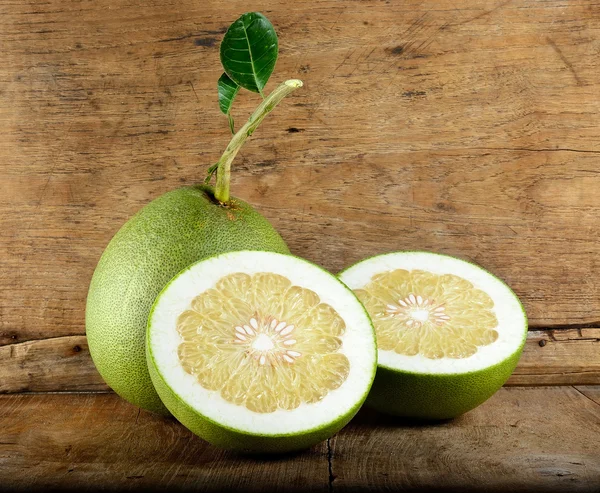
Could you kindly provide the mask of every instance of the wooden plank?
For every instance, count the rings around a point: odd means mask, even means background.
[[[597,450],[600,437],[600,386],[581,390],[570,387],[548,387],[544,388],[503,388],[482,406],[453,421],[437,424],[415,423],[382,416],[366,409],[331,441],[332,455],[333,491],[407,491],[566,492],[596,492],[600,490],[600,455]]]
[[[387,418],[365,409],[334,438],[307,451],[278,458],[247,457],[215,449],[190,433],[175,421],[140,411],[112,394],[49,394],[0,396],[0,479],[4,488],[57,488],[78,487],[84,489],[163,489],[214,491],[243,490],[248,491],[354,491],[367,489],[375,491],[481,491],[529,491],[596,492],[600,482],[600,457],[596,449],[600,434],[600,404],[600,387],[562,388],[504,388],[479,408],[453,421],[435,425],[412,423]]]
[[[600,219],[597,164],[600,147],[600,60],[600,17],[597,5],[584,0],[446,1],[435,2],[323,1],[260,1],[251,7],[266,12],[281,36],[281,55],[272,82],[299,75],[306,82],[253,137],[234,166],[233,193],[252,202],[282,233],[293,251],[335,272],[366,256],[398,249],[428,249],[472,259],[507,281],[523,299],[533,327],[600,322],[600,282],[590,272],[598,271]],[[83,3],[77,0],[49,0],[41,4],[17,0],[0,6],[0,163],[0,340],[2,344],[81,334],[87,287],[96,262],[111,236],[134,212],[160,193],[203,178],[205,166],[215,161],[229,138],[226,121],[217,108],[215,85],[220,72],[218,46],[224,27],[249,7],[240,0],[226,2],[113,0]],[[233,112],[240,122],[258,101],[250,94],[241,94]]]
[[[79,391],[109,390],[93,366],[84,336],[66,336],[56,338],[16,344],[0,347],[0,392]],[[596,329],[575,329],[568,330],[531,331],[519,364],[507,384],[520,386],[543,385],[600,385],[600,332]]]
[[[566,330],[530,331],[522,356],[517,367],[506,384],[510,385],[600,385],[600,329],[573,329]]]
[[[112,394],[26,395],[0,396],[0,481],[3,490],[55,489],[74,488],[87,491],[132,489],[147,491],[168,488],[199,491],[261,491],[268,485],[270,491],[328,491],[327,444],[323,443],[299,455],[293,454],[275,460],[271,457],[250,457],[222,451],[211,446],[194,435],[173,419],[163,418],[138,409]]]
[[[66,336],[55,338],[32,341],[0,347],[0,392],[20,392],[27,391],[31,392],[56,391],[86,391],[109,390],[93,365],[85,336]]]
[[[575,389],[587,398],[596,404],[600,405],[600,389],[596,386],[574,386]]]

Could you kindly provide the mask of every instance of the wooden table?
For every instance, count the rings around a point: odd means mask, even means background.
[[[355,491],[360,489],[422,491],[600,491],[600,124],[600,5],[590,0],[273,1],[129,0],[13,0],[0,2],[0,393],[0,489],[42,487],[131,489],[140,488]],[[454,421],[434,425],[386,419],[366,409],[338,435],[306,452],[280,458],[239,456],[210,447],[177,423],[134,408],[110,392],[93,367],[84,336],[85,297],[91,274],[105,245],[125,220],[150,200],[175,187],[200,181],[228,142],[228,126],[216,103],[216,81],[221,72],[217,48],[227,25],[249,8],[266,13],[280,35],[280,58],[270,84],[295,76],[306,84],[278,108],[244,148],[234,165],[233,193],[251,202],[277,227],[294,252],[335,272],[366,256],[401,249],[424,249],[456,255],[477,262],[509,283],[525,303],[531,330],[523,357],[509,384],[481,407]],[[252,94],[240,94],[233,115],[241,122],[258,101]]]

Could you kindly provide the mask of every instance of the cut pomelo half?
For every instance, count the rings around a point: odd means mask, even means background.
[[[472,409],[491,397],[505,382],[514,370],[524,346],[527,330],[527,319],[522,305],[517,297],[506,284],[477,265],[449,256],[425,252],[396,252],[366,259],[340,273],[341,280],[354,291],[369,313],[376,331],[378,347],[378,371],[367,404],[383,412],[402,416],[426,419],[445,419],[455,417]]]
[[[171,280],[156,299],[149,318],[147,336],[147,361],[152,381],[161,399],[171,413],[190,430],[212,444],[231,449],[264,452],[280,452],[306,448],[333,435],[351,419],[365,400],[374,379],[377,361],[375,335],[371,321],[359,300],[339,279],[313,264],[290,255],[253,251],[243,251],[219,255],[194,264]]]

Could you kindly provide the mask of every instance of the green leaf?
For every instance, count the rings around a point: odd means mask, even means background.
[[[226,73],[232,81],[248,90],[262,94],[262,90],[266,84],[276,64],[278,53],[278,39],[272,24],[265,16],[257,12],[253,12],[244,14],[231,25],[225,35],[220,46],[220,55],[222,64]]]
[[[221,112],[227,115],[231,132],[234,133],[234,122],[230,112],[233,101],[239,90],[240,86],[234,82],[224,72],[218,81],[218,95],[219,105]]]

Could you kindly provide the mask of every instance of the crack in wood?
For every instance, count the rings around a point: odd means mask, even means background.
[[[222,28],[217,30],[208,30],[202,31],[198,33],[191,33],[183,35],[176,37],[161,39],[156,42],[160,43],[165,43],[184,40],[194,37],[200,37],[208,35],[217,35],[224,34],[227,30],[226,26]]]
[[[499,150],[514,151],[537,152],[564,152],[587,153],[600,154],[600,150],[575,149],[571,148],[542,148],[538,149],[534,148],[522,147],[508,148],[510,147],[470,147],[463,150]]]
[[[459,22],[448,24],[447,27],[451,27],[464,25],[485,17],[489,16],[495,12],[503,8],[513,1],[511,0],[505,0],[504,2],[496,6],[489,10],[485,11],[470,18],[463,20]]]
[[[598,406],[600,406],[600,403],[596,401],[584,393],[575,386],[571,386],[572,388],[584,397],[589,400],[593,403]]]
[[[578,323],[556,324],[544,324],[539,326],[535,325],[529,325],[529,331],[536,330],[542,331],[563,330],[586,329],[593,329],[600,328],[600,321],[594,321],[590,322]]]
[[[115,392],[109,389],[110,390],[34,390],[28,390],[20,392],[0,392],[0,395],[64,395],[73,394],[77,395],[82,394],[89,394],[93,395],[98,394],[114,394]]]
[[[0,348],[7,347],[15,346],[45,341],[49,341],[69,338],[82,337],[86,337],[85,333],[83,334],[78,334],[66,335],[50,337],[42,337],[38,339],[29,339],[22,341],[12,342],[8,344],[0,344]]]
[[[566,57],[562,51],[554,41],[550,37],[546,37],[547,42],[553,49],[557,54],[566,67],[567,67],[573,76],[576,82],[579,86],[583,85],[582,81],[576,71],[573,65]]]
[[[331,444],[331,438],[328,438],[326,444],[327,442],[327,449],[328,471],[328,489],[329,493],[333,493],[333,483],[336,477],[333,472],[333,450]]]

